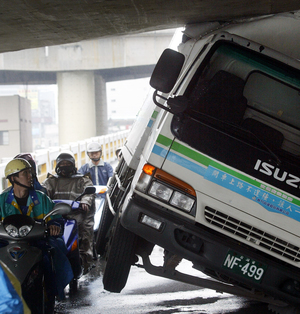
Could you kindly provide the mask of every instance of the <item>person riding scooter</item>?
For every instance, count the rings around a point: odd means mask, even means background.
[[[47,189],[47,193],[52,200],[62,199],[69,200],[74,200],[81,194],[82,194],[86,186],[93,186],[93,184],[89,177],[78,173],[75,164],[75,159],[73,153],[70,151],[66,151],[59,154],[56,159],[56,166],[55,170],[57,175],[48,174],[47,179],[41,184]],[[90,270],[93,265],[93,236],[94,214],[95,210],[94,201],[95,195],[84,195],[80,202],[82,210],[73,211],[65,217],[69,219],[75,219],[78,225],[79,241],[79,248],[83,269],[83,274],[86,274]]]
[[[32,168],[28,161],[20,158],[12,159],[6,166],[5,171],[5,177],[8,179],[12,186],[4,191],[0,195],[0,219],[2,220],[6,217],[11,215],[18,214],[29,216],[36,220],[41,220],[53,209],[54,205],[50,198],[43,193],[34,189],[32,185]],[[46,251],[45,247],[49,245],[54,248],[54,252],[53,261],[56,274],[55,279],[56,289],[56,293],[60,299],[64,299],[64,288],[73,279],[73,274],[71,266],[66,256],[66,247],[64,242],[60,235],[61,226],[59,220],[61,217],[58,215],[49,217],[48,224],[50,235],[47,239],[47,243],[34,243],[44,251]],[[51,274],[48,273],[48,278],[51,278]],[[49,270],[46,264],[45,268]],[[47,260],[46,255],[44,260]]]
[[[109,163],[105,162],[101,159],[102,155],[102,149],[100,144],[96,142],[92,142],[88,144],[87,149],[87,153],[90,159],[90,162],[83,165],[78,171],[79,172],[85,175],[86,174],[90,173],[93,184],[98,186],[101,185],[107,185],[108,179],[113,176],[113,169],[111,165]]]

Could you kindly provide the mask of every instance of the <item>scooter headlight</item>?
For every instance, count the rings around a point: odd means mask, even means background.
[[[32,226],[25,225],[19,228],[19,235],[20,237],[24,237],[28,235],[32,228]]]
[[[28,235],[32,228],[32,226],[24,225],[19,228],[19,229],[15,226],[11,224],[10,224],[5,227],[6,232],[12,237],[16,238],[20,237],[24,237]]]
[[[18,237],[19,235],[19,233],[17,227],[16,227],[13,225],[9,225],[5,227],[6,232],[12,237]]]

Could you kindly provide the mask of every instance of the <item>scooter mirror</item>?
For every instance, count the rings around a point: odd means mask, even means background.
[[[96,188],[93,186],[87,186],[86,188],[85,186],[84,192],[74,200],[74,202],[79,201],[84,195],[88,195],[93,194],[96,192]]]
[[[65,203],[56,203],[53,208],[53,210],[46,215],[43,219],[44,220],[46,220],[49,216],[58,214],[63,215],[69,214],[70,213],[72,209],[71,206]]]
[[[96,192],[96,188],[93,186],[90,186],[86,187],[83,194],[81,195],[94,194]]]

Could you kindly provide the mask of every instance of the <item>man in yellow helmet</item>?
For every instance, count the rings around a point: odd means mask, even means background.
[[[21,214],[29,216],[37,220],[41,220],[53,209],[54,205],[53,201],[46,195],[42,192],[35,190],[32,186],[32,179],[31,166],[27,160],[18,158],[12,160],[6,165],[5,172],[5,176],[10,182],[12,186],[4,191],[0,194],[0,218],[2,221],[5,217],[16,214]],[[66,256],[67,250],[64,242],[62,238],[57,236],[60,234],[61,224],[57,219],[61,218],[60,214],[48,217],[48,225],[50,232],[50,236],[48,239],[48,243],[55,249],[54,260],[54,265],[57,275],[55,279],[56,283],[57,294],[61,299],[64,298],[64,287],[73,279],[73,274],[71,266]]]
[[[5,190],[0,196],[0,216],[1,220],[6,217],[15,214],[23,214],[31,217],[35,219],[43,219],[43,217],[53,209],[54,203],[42,193],[33,189],[32,184],[32,177],[31,166],[28,161],[20,158],[17,158],[10,161],[5,168],[5,176],[10,182],[12,186],[11,188]],[[57,236],[60,231],[60,225],[54,222],[50,223],[50,235]],[[50,217],[50,219],[59,218],[58,216],[56,217]]]

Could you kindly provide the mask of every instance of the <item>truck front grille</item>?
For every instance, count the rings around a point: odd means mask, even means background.
[[[205,207],[205,217],[208,222],[213,225],[217,227],[233,234],[255,244],[265,248],[266,249],[293,261],[298,262],[300,261],[300,248],[277,237],[252,226],[227,215],[221,212],[216,210],[209,207]]]

